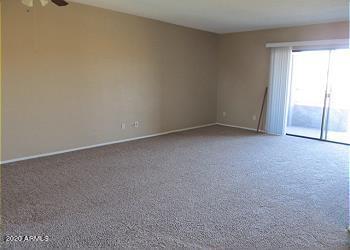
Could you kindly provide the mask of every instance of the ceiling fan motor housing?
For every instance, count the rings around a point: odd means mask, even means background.
[[[51,0],[54,4],[58,6],[64,6],[68,5],[68,2],[67,2],[63,0]],[[33,7],[34,5],[34,0],[21,0],[21,1],[25,6],[29,7]],[[39,0],[41,4],[43,7],[47,5],[50,2],[50,0]]]

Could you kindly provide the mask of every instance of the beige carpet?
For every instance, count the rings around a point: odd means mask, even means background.
[[[348,235],[346,231],[348,216],[348,189],[349,147],[340,145],[292,137],[279,137],[256,134],[252,132],[217,126],[61,155],[5,165],[2,169],[2,205],[3,225],[6,235],[49,235],[49,241],[45,243],[5,243],[6,247],[77,247],[164,248],[196,248],[271,249],[281,248],[292,249],[336,249],[348,249]]]

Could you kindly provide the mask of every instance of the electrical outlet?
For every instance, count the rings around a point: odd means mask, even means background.
[[[226,111],[222,112],[222,116],[225,117],[226,117],[226,112],[224,112]]]
[[[123,122],[121,124],[121,129],[124,129],[122,130],[126,129],[126,124],[127,123]]]
[[[139,126],[139,121],[135,121],[133,124],[133,127],[138,128]]]
[[[253,122],[254,121],[257,119],[256,115],[253,115],[252,118]]]

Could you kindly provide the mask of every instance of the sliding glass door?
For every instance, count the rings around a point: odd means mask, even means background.
[[[322,120],[324,103],[325,91],[327,87],[327,78],[329,59],[329,51],[307,51],[305,52],[293,52],[293,60],[289,111],[288,116],[287,134],[299,135],[314,138],[320,138],[320,135],[322,127]]]
[[[327,96],[324,131],[322,139],[350,144],[350,71],[350,49],[346,50],[335,50],[331,51],[329,73],[329,88]]]
[[[349,72],[350,66],[350,50],[342,49],[344,50],[331,50],[309,51],[293,52],[293,62],[289,108],[287,128],[287,134],[331,141],[350,144],[350,76]]]

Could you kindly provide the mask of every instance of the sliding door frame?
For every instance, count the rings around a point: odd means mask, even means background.
[[[325,90],[323,107],[321,123],[320,139],[323,140],[327,140],[328,126],[328,121],[330,105],[330,100],[329,85],[329,81],[330,67],[331,57],[333,49],[329,50],[328,51],[328,60],[326,86]],[[326,130],[325,128],[326,126]],[[324,135],[325,133],[325,137]]]

